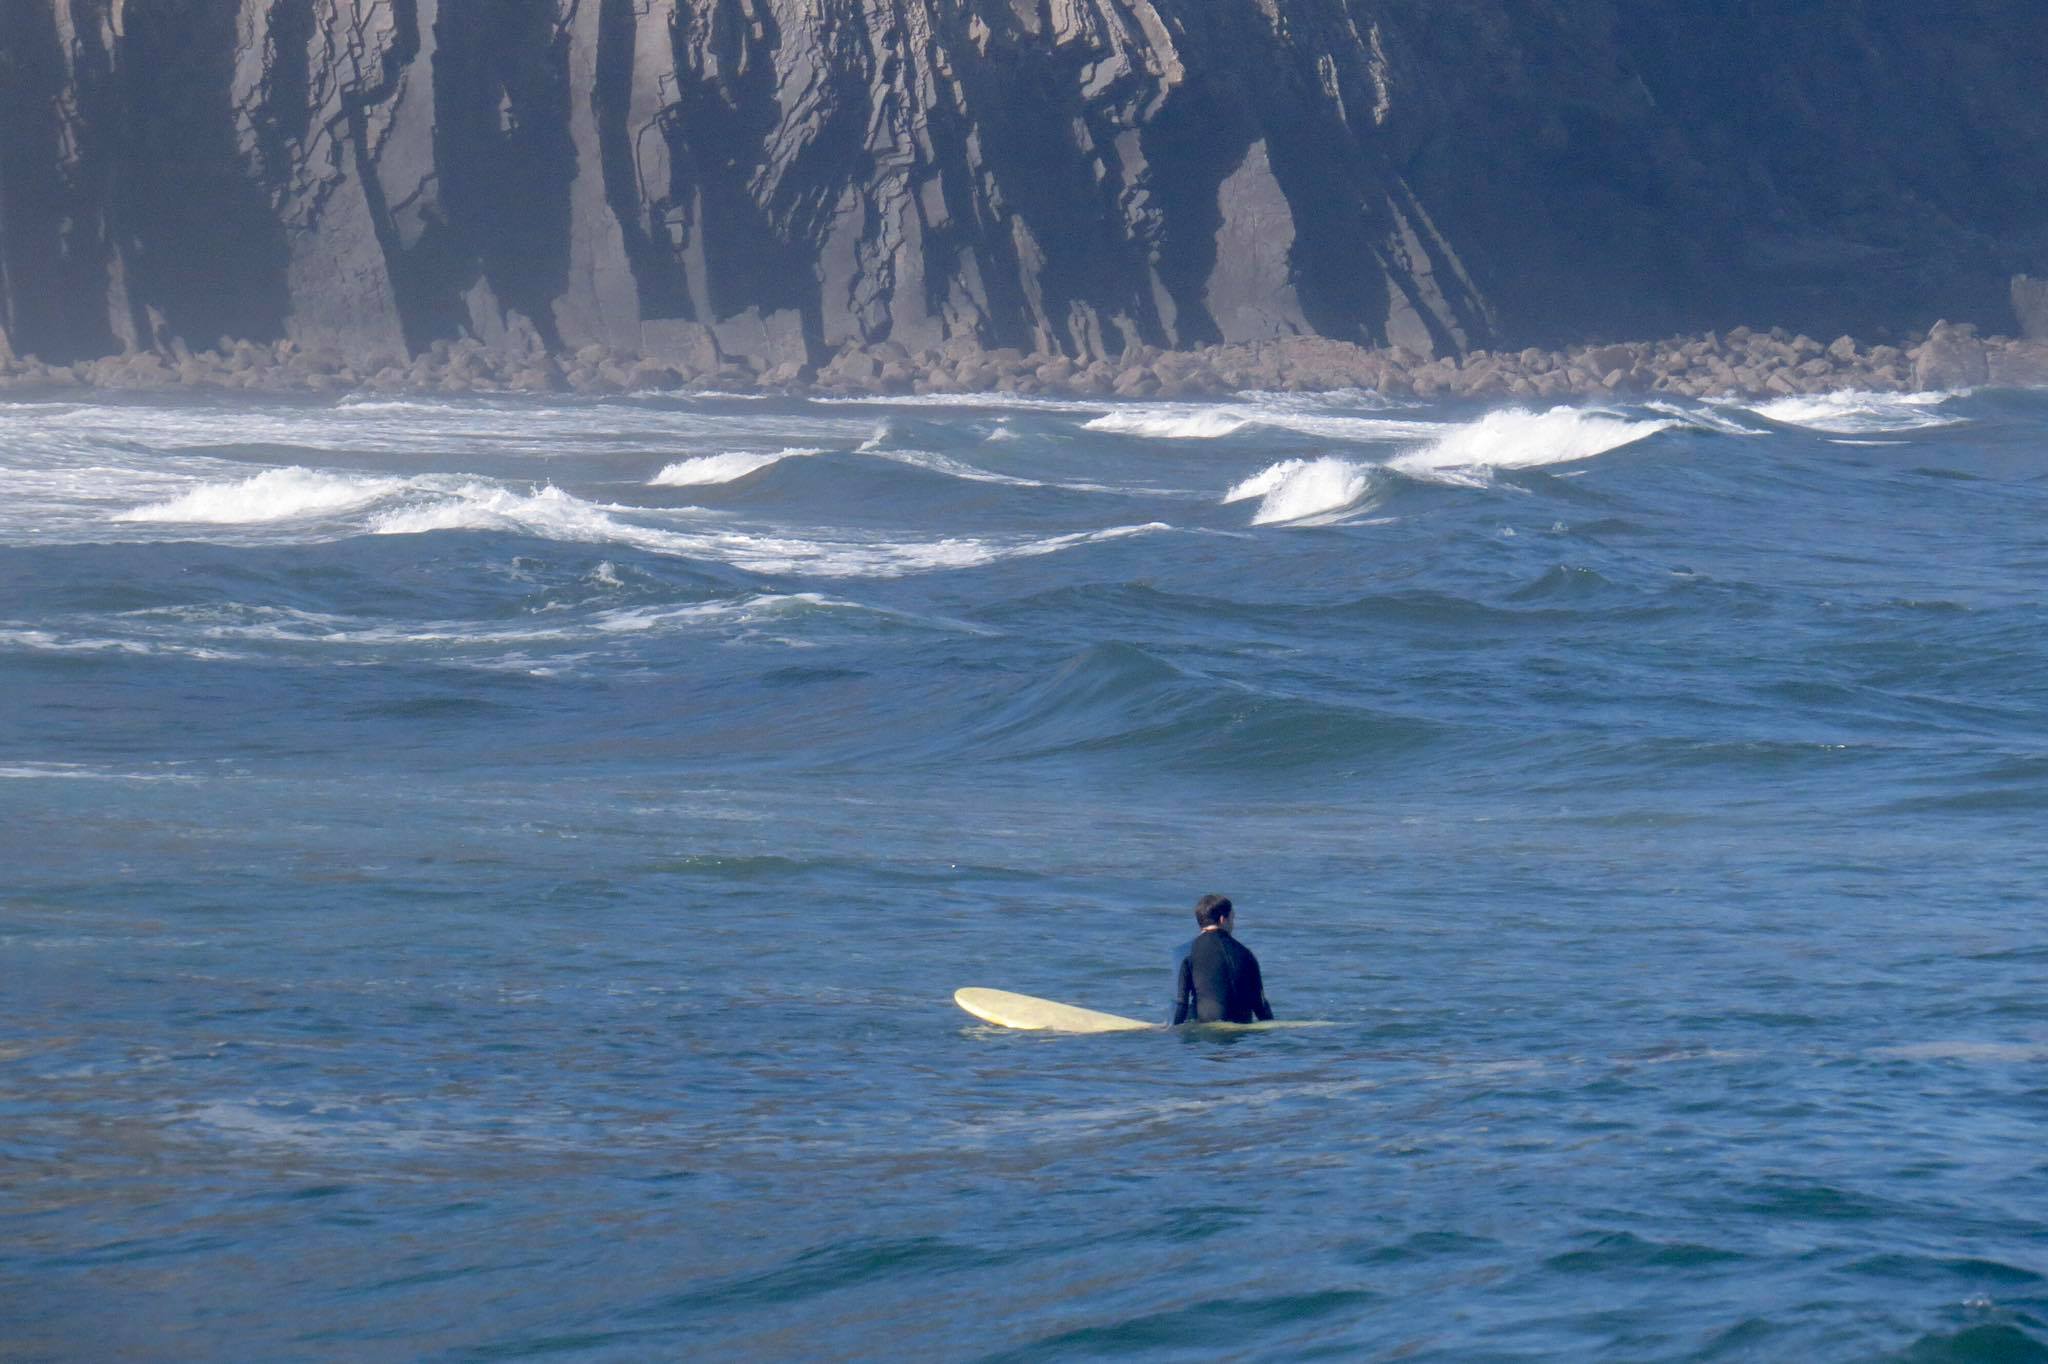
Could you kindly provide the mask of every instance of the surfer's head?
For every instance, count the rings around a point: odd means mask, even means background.
[[[1196,920],[1202,931],[1214,928],[1227,932],[1231,929],[1234,911],[1232,903],[1227,897],[1211,893],[1203,896],[1197,903],[1194,911]]]

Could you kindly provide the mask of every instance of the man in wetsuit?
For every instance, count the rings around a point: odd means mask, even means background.
[[[1195,908],[1201,929],[1180,969],[1174,1025],[1190,1021],[1243,1023],[1272,1020],[1273,1013],[1265,998],[1261,973],[1256,957],[1233,938],[1234,908],[1227,897],[1206,894]]]

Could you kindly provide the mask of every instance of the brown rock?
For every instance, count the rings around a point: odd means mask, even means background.
[[[1989,358],[1990,382],[2004,387],[2048,387],[2048,341],[2013,341],[1993,352]]]
[[[1953,325],[1943,321],[1931,329],[1927,340],[1912,353],[1914,382],[1921,390],[1951,390],[1980,386],[1989,382],[1989,367],[1984,345],[1975,335],[1973,327]]]
[[[1116,377],[1112,385],[1113,393],[1123,397],[1137,397],[1150,396],[1158,391],[1158,381],[1150,369],[1141,364],[1126,369]]]
[[[1629,346],[1611,345],[1598,348],[1587,353],[1583,362],[1586,368],[1595,373],[1605,374],[1617,370],[1627,371],[1633,364],[1634,356]]]

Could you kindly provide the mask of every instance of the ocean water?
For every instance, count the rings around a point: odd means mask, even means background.
[[[2048,916],[2048,394],[1977,393],[1515,410],[1389,404],[1364,394],[1155,405],[674,400],[275,403],[46,401],[0,405],[0,1351],[8,1359],[782,1358],[2021,1361],[2048,1359]],[[975,984],[1162,1018],[1193,901],[1231,893],[1280,1015],[1330,1027],[1237,1037],[1014,1035],[974,1024],[948,997]]]

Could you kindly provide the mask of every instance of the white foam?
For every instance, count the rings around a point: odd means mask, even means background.
[[[979,391],[956,394],[897,395],[854,395],[813,397],[808,401],[815,406],[885,407],[984,410],[1032,410],[1052,412],[1100,412],[1106,404],[1099,402],[994,391]]]
[[[942,617],[914,615],[813,592],[781,593],[767,592],[736,599],[664,605],[621,606],[600,610],[539,607],[535,617],[518,624],[456,620],[423,621],[398,627],[347,617],[270,606],[233,603],[156,608],[120,614],[118,624],[143,638],[123,643],[126,652],[154,652],[166,646],[145,641],[188,636],[195,631],[207,639],[344,650],[428,648],[445,661],[466,661],[472,666],[530,666],[533,661],[515,650],[537,648],[556,663],[589,657],[589,652],[561,652],[602,646],[622,638],[689,630],[744,629],[824,610],[888,617],[949,632],[992,634],[987,628]],[[463,651],[490,650],[490,659],[464,658]]]
[[[1790,396],[1751,407],[1752,412],[1770,421],[1833,434],[1852,435],[1916,430],[1958,424],[1967,419],[1937,410],[1957,394],[1945,392],[1885,393],[1842,391],[1828,394]]]
[[[294,466],[269,470],[235,482],[206,484],[176,497],[117,514],[111,519],[124,522],[166,522],[219,524],[256,524],[331,514],[359,508],[405,489],[406,480],[327,473]]]
[[[85,636],[64,636],[53,631],[27,628],[0,628],[0,648],[13,648],[32,652],[145,655],[164,654],[209,661],[227,660],[237,656],[222,651],[167,642],[155,644],[142,641]]]
[[[1232,487],[1222,500],[1227,504],[1259,497],[1262,501],[1251,522],[1256,525],[1282,523],[1309,524],[1356,505],[1372,487],[1369,468],[1331,455],[1312,460],[1294,459],[1279,462]]]
[[[655,631],[674,623],[719,622],[750,622],[769,616],[794,613],[807,609],[838,609],[858,611],[867,609],[855,603],[835,599],[819,593],[774,594],[769,592],[738,601],[697,603],[683,606],[619,608],[598,613],[592,622],[592,629],[605,634],[635,634]]]
[[[649,480],[649,486],[675,487],[717,485],[733,482],[787,459],[822,454],[819,449],[790,447],[774,452],[730,452],[692,458],[669,464]]]
[[[371,518],[369,529],[375,534],[415,534],[449,530],[530,531],[554,539],[598,541],[617,539],[632,543],[632,537],[603,508],[565,492],[551,484],[526,494],[503,487],[471,481],[448,490],[452,494],[438,501],[389,510]]]
[[[1441,423],[1382,416],[1364,416],[1344,409],[1360,407],[1384,408],[1384,402],[1366,402],[1363,395],[1342,396],[1342,407],[1336,404],[1337,395],[1262,394],[1227,403],[1178,403],[1118,408],[1083,424],[1085,429],[1161,440],[1206,440],[1224,438],[1253,427],[1282,430],[1333,440],[1364,443],[1385,443],[1431,436],[1445,429]]]
[[[192,782],[201,779],[191,774],[126,772],[94,768],[83,764],[64,762],[28,762],[0,766],[0,780],[90,780],[144,782]]]
[[[126,404],[49,406],[0,415],[0,441],[17,425],[32,429],[37,442],[76,441],[104,451],[109,442],[138,442],[159,453],[241,445],[293,446],[312,452],[361,452],[382,456],[396,449],[461,457],[486,446],[496,454],[550,460],[581,453],[645,454],[650,451],[741,446],[759,437],[761,417],[756,413],[705,407],[671,397],[656,405],[620,399],[540,405],[527,398],[432,400],[353,400],[329,406],[153,407]],[[777,416],[778,435],[792,443],[830,443],[858,439],[871,423],[850,412],[799,410]]]
[[[1445,423],[1406,419],[1302,413],[1278,413],[1261,419],[1259,424],[1326,439],[1369,444],[1383,444],[1433,438],[1445,430]]]
[[[1251,424],[1250,418],[1231,408],[1174,406],[1118,409],[1084,423],[1084,429],[1159,439],[1216,439],[1234,434]]]
[[[412,534],[459,530],[516,531],[558,540],[619,543],[655,553],[713,560],[754,572],[856,577],[887,577],[922,571],[975,567],[1003,560],[1052,553],[1079,545],[1171,528],[1158,522],[1028,540],[997,540],[963,537],[911,542],[815,538],[784,532],[760,534],[736,530],[682,531],[639,524],[617,515],[634,509],[594,505],[550,485],[530,494],[473,482],[457,489],[440,502],[379,513],[369,527],[376,534]]]
[[[864,448],[863,452],[874,457],[969,481],[1028,488],[1053,488],[1065,491],[1093,494],[1176,496],[1172,490],[1140,487],[1117,487],[1095,483],[1038,480],[982,469],[944,455],[922,450],[885,450]]]
[[[1657,400],[1643,404],[1647,409],[1673,417],[1685,424],[1696,426],[1723,434],[1747,437],[1767,436],[1767,431],[1745,425],[1710,409],[1685,406],[1667,401]]]
[[[1610,412],[1563,407],[1539,413],[1517,408],[1502,409],[1451,429],[1428,444],[1389,461],[1388,466],[1408,475],[1466,484],[1481,480],[1483,470],[1541,467],[1591,458],[1635,443],[1680,424],[1670,419],[1632,420]]]

